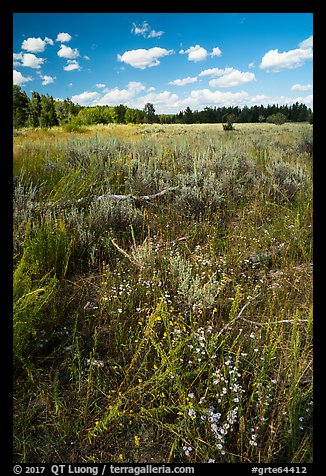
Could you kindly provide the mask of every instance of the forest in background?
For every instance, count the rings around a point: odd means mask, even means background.
[[[156,114],[154,104],[146,103],[143,109],[134,109],[122,104],[115,106],[81,106],[72,102],[71,99],[58,100],[47,94],[46,95],[33,91],[30,99],[25,91],[21,91],[21,86],[13,85],[13,125],[15,129],[26,127],[41,127],[66,126],[70,127],[97,124],[140,124],[144,123],[179,124],[214,123],[261,123],[266,122],[280,124],[287,122],[313,122],[313,111],[304,104],[296,103],[292,105],[245,106],[241,108],[237,106],[219,107],[205,107],[202,111],[192,110],[188,107],[176,114]]]

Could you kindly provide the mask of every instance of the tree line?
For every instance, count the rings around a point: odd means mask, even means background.
[[[54,100],[52,96],[46,95],[33,91],[30,99],[25,91],[22,91],[20,85],[13,85],[13,127],[17,129],[23,127],[42,127],[46,128],[61,125],[85,125],[114,123],[127,124],[155,123],[168,124],[227,123],[241,122],[246,123],[272,122],[279,124],[286,122],[313,122],[313,111],[304,104],[296,103],[292,105],[245,106],[241,108],[237,106],[221,107],[205,107],[202,111],[192,110],[188,107],[176,114],[156,114],[153,104],[147,103],[142,110],[128,107],[122,104],[115,106],[81,106],[74,103],[68,98],[64,100]]]

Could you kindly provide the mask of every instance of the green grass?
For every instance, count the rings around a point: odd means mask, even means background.
[[[177,462],[307,463],[312,461],[312,130],[309,124],[238,124],[235,131],[225,133],[220,125],[154,125],[132,126],[93,126],[84,131],[55,128],[51,131],[29,130],[14,138],[14,449],[16,462]],[[151,202],[117,201],[100,196],[114,194],[151,195],[172,186],[178,188]]]

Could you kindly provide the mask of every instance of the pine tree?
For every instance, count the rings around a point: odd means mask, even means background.
[[[13,127],[18,128],[26,126],[28,118],[29,112],[29,103],[30,101],[25,91],[21,91],[21,87],[18,85],[13,85]]]
[[[55,126],[59,124],[58,121],[55,108],[53,97],[48,95],[42,95],[41,98],[41,105],[40,122],[40,126],[43,127],[50,127]]]
[[[41,107],[41,97],[39,93],[34,91],[33,90],[31,99],[29,103],[29,111],[28,124],[33,127],[37,127],[40,125]]]

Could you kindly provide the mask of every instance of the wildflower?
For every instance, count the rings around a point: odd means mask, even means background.
[[[193,419],[197,418],[196,417],[196,414],[195,409],[194,411],[191,407],[188,411],[188,415]]]
[[[188,446],[184,446],[183,447],[182,446],[184,453],[186,456],[190,456],[190,452],[192,451],[192,447]]]
[[[208,463],[215,463],[215,460],[211,458],[208,460]]]
[[[188,396],[189,398],[193,399],[195,397],[194,393],[189,393]]]
[[[140,445],[139,438],[136,434],[134,437],[136,447],[137,446],[139,446]]]

